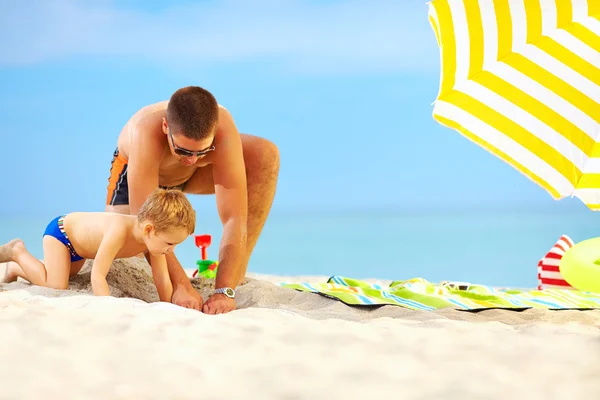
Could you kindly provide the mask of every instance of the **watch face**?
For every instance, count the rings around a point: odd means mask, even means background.
[[[225,291],[224,291],[227,296],[232,297],[233,297],[235,293],[234,293],[233,289],[229,288],[226,288]]]

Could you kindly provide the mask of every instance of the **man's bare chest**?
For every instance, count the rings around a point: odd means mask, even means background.
[[[164,186],[176,186],[185,183],[194,173],[199,168],[205,167],[208,163],[199,161],[192,165],[184,165],[176,159],[172,160],[163,160],[159,168],[159,185]]]

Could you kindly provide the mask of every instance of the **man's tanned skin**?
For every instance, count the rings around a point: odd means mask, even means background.
[[[185,99],[194,95],[212,97],[206,90],[196,87],[187,87],[177,91],[170,100],[143,107],[132,116],[123,129],[118,139],[118,154],[126,163],[126,186],[128,190],[128,204],[110,204],[117,196],[112,190],[123,182],[122,174],[116,177],[109,187],[106,210],[121,213],[136,214],[148,195],[157,187],[175,187],[183,184],[183,192],[191,194],[215,194],[218,212],[223,226],[223,233],[219,250],[219,265],[214,288],[235,287],[242,282],[246,272],[247,264],[269,213],[275,193],[279,169],[279,151],[272,142],[255,136],[240,134],[229,111],[214,102],[214,124],[210,123],[209,111],[203,118],[204,113],[186,106]],[[167,261],[169,273],[174,289],[172,300],[174,304],[212,314],[228,312],[235,309],[235,301],[222,294],[212,295],[203,305],[203,299],[192,286],[188,277],[174,254],[168,254]],[[169,120],[167,111],[170,101],[175,102],[176,94],[182,122],[177,124]],[[201,153],[183,156],[178,153],[179,149]],[[194,119],[198,113],[198,124]]]

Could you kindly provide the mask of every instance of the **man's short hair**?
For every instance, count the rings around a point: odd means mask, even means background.
[[[218,118],[218,104],[215,98],[209,91],[197,86],[189,86],[177,90],[171,97],[167,109],[167,122],[173,134],[181,134],[189,139],[200,140],[210,136],[214,131]]]

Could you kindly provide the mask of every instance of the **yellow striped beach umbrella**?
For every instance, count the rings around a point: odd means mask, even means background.
[[[433,118],[441,124],[457,131],[511,165],[549,192],[555,200],[575,195],[593,210],[600,210],[600,73],[600,0],[434,0],[429,3],[429,20],[437,38],[441,57],[440,89],[434,105]]]

